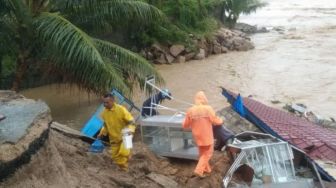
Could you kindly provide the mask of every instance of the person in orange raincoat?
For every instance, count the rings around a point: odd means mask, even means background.
[[[201,177],[205,177],[205,173],[211,173],[211,169],[209,161],[213,154],[214,143],[214,139],[212,127],[214,125],[219,125],[223,124],[223,120],[216,116],[215,112],[212,107],[208,105],[208,101],[203,91],[199,91],[195,96],[195,104],[190,108],[187,111],[185,119],[183,123],[183,128],[187,129],[191,128],[193,137],[198,147],[199,153],[199,160],[194,172],[195,175]]]

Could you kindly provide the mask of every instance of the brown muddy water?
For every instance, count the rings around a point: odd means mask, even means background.
[[[226,105],[225,100],[221,95],[218,86],[223,86],[236,92],[241,92],[244,96],[252,95],[257,99],[269,105],[273,99],[283,102],[277,106],[279,107],[285,103],[296,102],[306,104],[309,109],[325,117],[336,117],[336,111],[336,6],[336,1],[332,0],[268,0],[268,5],[254,14],[241,17],[240,21],[253,25],[264,26],[270,29],[269,33],[258,34],[251,36],[257,49],[246,52],[234,52],[210,57],[200,61],[193,61],[182,64],[165,65],[157,66],[167,83],[166,87],[170,89],[174,97],[191,103],[194,93],[199,90],[204,90],[208,96],[210,104],[217,110]],[[58,121],[78,129],[85,123],[96,108],[99,100],[94,96],[89,97],[85,92],[74,89],[60,89],[53,85],[28,90],[21,92],[28,97],[40,98],[48,103],[51,108],[54,120]],[[165,104],[183,110],[189,106],[175,101]],[[141,100],[138,96],[134,98],[138,104]]]

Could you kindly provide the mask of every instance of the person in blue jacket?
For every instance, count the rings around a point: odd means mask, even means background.
[[[155,109],[156,105],[161,103],[166,99],[171,100],[171,96],[172,96],[168,89],[164,89],[158,93],[154,95],[149,97],[149,98],[145,100],[142,106],[142,111],[141,115],[144,117],[152,116],[157,115],[158,115],[158,113]]]

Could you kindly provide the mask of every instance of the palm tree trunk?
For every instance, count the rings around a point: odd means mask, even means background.
[[[24,58],[22,57],[24,56],[19,56],[18,60],[17,58],[16,66],[17,64],[15,75],[14,81],[13,81],[11,90],[16,91],[16,93],[19,89],[21,82],[28,67],[28,64],[26,63]]]

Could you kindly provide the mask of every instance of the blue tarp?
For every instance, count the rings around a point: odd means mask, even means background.
[[[239,93],[233,105],[234,110],[238,113],[243,117],[247,116],[246,115],[246,112],[245,111],[242,97],[240,95]]]

